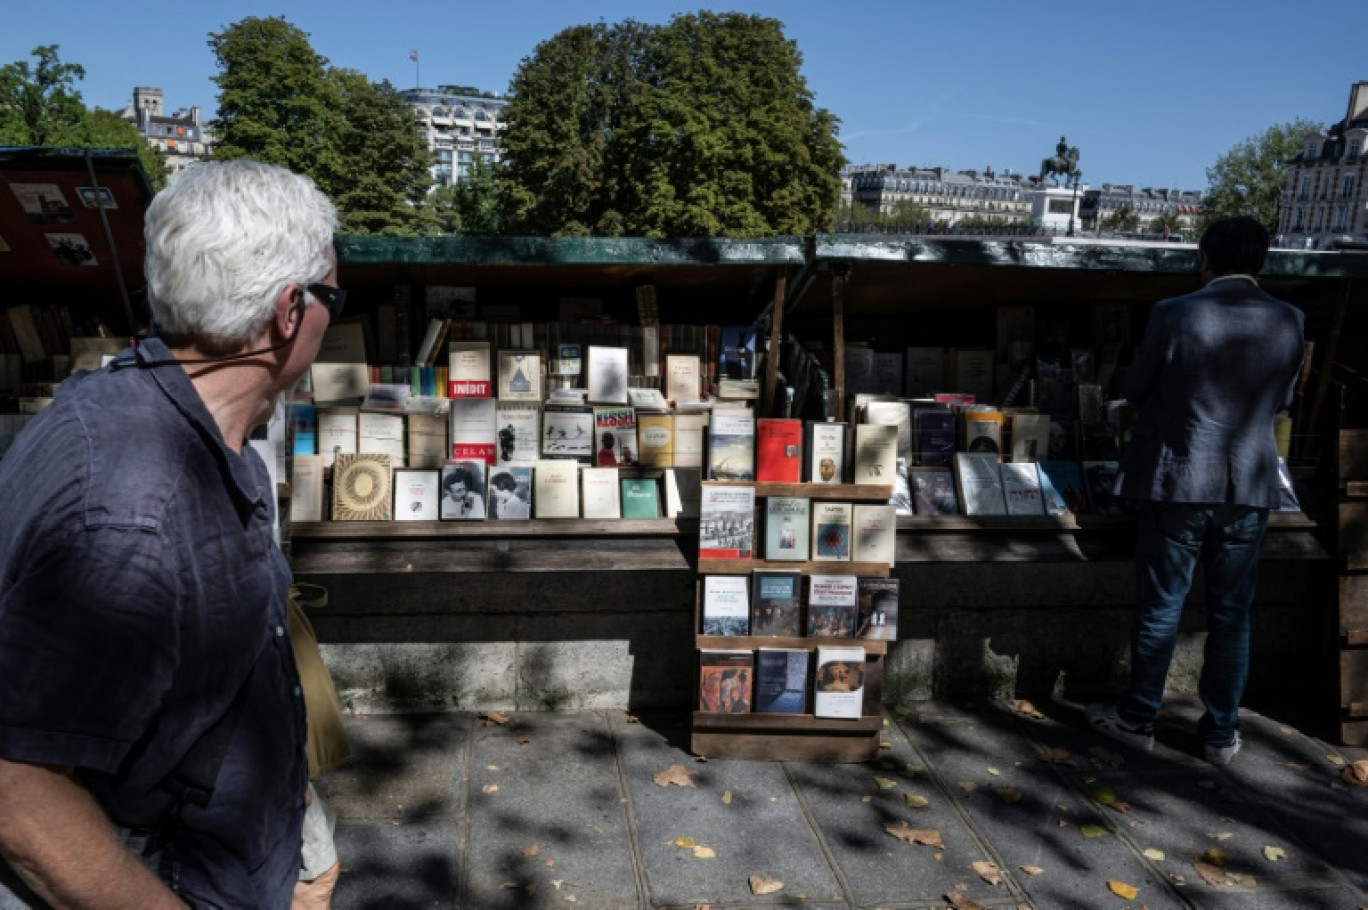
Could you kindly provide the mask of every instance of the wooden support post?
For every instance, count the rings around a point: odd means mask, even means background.
[[[1351,286],[1350,281],[1344,280],[1333,317],[1332,325],[1325,348],[1310,415],[1299,429],[1303,444],[1299,453],[1305,457],[1314,457],[1317,453],[1311,448],[1317,439],[1320,415],[1328,389],[1350,294]],[[1297,420],[1301,420],[1300,413]]]
[[[762,401],[762,410],[758,416],[770,417],[775,415],[775,397],[777,390],[778,367],[787,282],[787,276],[781,273],[776,280],[773,305],[771,311],[771,322]]]
[[[844,327],[844,288],[847,276],[844,270],[833,271],[832,278],[833,330],[833,384],[837,394],[836,419],[839,423],[845,421],[845,405],[846,401],[845,386]]]

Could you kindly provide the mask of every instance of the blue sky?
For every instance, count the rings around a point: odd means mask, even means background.
[[[1063,134],[1080,149],[1084,183],[1115,182],[1157,187],[1205,188],[1205,169],[1232,146],[1272,125],[1299,117],[1326,123],[1342,119],[1351,82],[1368,79],[1368,4],[1361,0],[1320,0],[1294,5],[1263,0],[1159,0],[1150,3],[890,2],[798,0],[690,5],[668,2],[584,2],[548,0],[517,2],[301,0],[186,3],[182,0],[67,0],[61,4],[9,3],[0,37],[0,64],[25,58],[39,44],[59,44],[62,59],[86,67],[82,92],[88,105],[123,109],[135,85],[161,87],[169,109],[198,105],[207,112],[214,110],[216,66],[206,36],[246,16],[282,16],[309,34],[314,48],[333,63],[406,88],[416,83],[409,50],[418,48],[423,85],[462,84],[503,92],[520,61],[561,28],[600,20],[662,22],[675,13],[705,9],[748,12],[780,19],[804,56],[803,73],[819,104],[841,118],[841,137],[851,162],[1035,172]]]

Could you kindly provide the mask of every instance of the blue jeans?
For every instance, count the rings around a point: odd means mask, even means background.
[[[1150,730],[1158,714],[1167,675],[1175,648],[1183,606],[1199,562],[1203,566],[1206,592],[1207,635],[1198,692],[1206,710],[1199,724],[1199,734],[1206,745],[1221,747],[1231,744],[1239,727],[1238,708],[1249,674],[1250,610],[1255,590],[1259,549],[1267,524],[1268,510],[1243,506],[1144,502],[1140,504],[1135,550],[1137,605],[1131,640],[1131,679],[1129,689],[1116,706],[1124,722]]]

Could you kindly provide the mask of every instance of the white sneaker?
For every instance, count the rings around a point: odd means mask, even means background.
[[[1154,744],[1153,733],[1127,723],[1120,718],[1114,706],[1106,706],[1099,704],[1091,704],[1085,709],[1089,724],[1095,731],[1135,749],[1147,752],[1152,751]]]
[[[1228,745],[1223,747],[1217,747],[1209,745],[1204,745],[1204,758],[1209,763],[1220,766],[1228,766],[1242,747],[1242,738],[1239,732],[1237,731],[1232,742]]]

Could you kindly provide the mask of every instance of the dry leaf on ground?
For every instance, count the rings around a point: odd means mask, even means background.
[[[888,789],[896,787],[896,781],[885,777],[875,776],[874,781],[880,789]]]
[[[510,718],[505,714],[494,712],[482,712],[478,715],[483,722],[483,726],[501,725],[507,723]]]
[[[987,883],[995,886],[1000,884],[1002,880],[999,870],[994,863],[986,861],[976,861],[971,864],[975,872]]]
[[[1215,840],[1222,841],[1229,839],[1234,836],[1232,832],[1207,832],[1207,836]]]
[[[1043,868],[1041,867],[1029,865],[1023,865],[1018,868],[1023,872],[1029,875],[1035,876],[1043,873]]]
[[[1109,832],[1106,828],[1095,825],[1085,825],[1080,828],[1081,834],[1087,838],[1093,838],[1107,835]]]
[[[1036,719],[1041,719],[1045,715],[1029,701],[1024,699],[1017,699],[1012,702],[1014,708],[1017,712],[1028,715]]]
[[[955,891],[956,892],[947,892],[944,896],[945,900],[949,903],[951,910],[981,910],[981,906],[973,901],[964,893]]]
[[[1262,851],[1263,855],[1268,861],[1273,862],[1286,859],[1286,853],[1281,847],[1265,846]]]
[[[1215,885],[1228,884],[1229,881],[1225,874],[1219,867],[1203,861],[1199,859],[1193,862],[1194,868],[1202,879],[1208,884]]]
[[[1210,848],[1199,857],[1199,860],[1209,863],[1214,866],[1223,867],[1227,861],[1227,856],[1220,848]]]
[[[1368,760],[1356,760],[1344,768],[1340,775],[1341,780],[1352,785],[1362,787],[1368,787]]]
[[[498,785],[492,784],[487,784],[482,787],[482,794],[489,795],[499,792],[499,788]]]
[[[704,846],[695,846],[692,851],[694,857],[700,859],[712,859],[716,857],[715,849]]]
[[[732,792],[729,790],[727,790],[722,794],[721,801],[724,805],[730,805],[732,801]]]
[[[1165,860],[1165,855],[1163,851],[1154,848],[1150,848],[1143,851],[1143,856],[1153,861],[1160,862]]]
[[[925,808],[929,806],[929,799],[921,795],[906,793],[904,796],[905,803],[908,808],[921,809]]]
[[[995,789],[996,794],[1004,803],[1013,804],[1019,802],[1022,798],[1023,794],[1019,789],[1007,787]]]
[[[913,828],[901,821],[896,823],[884,823],[885,830],[891,835],[906,842],[935,847],[941,849],[945,848],[940,831],[935,829],[923,829]]]
[[[1326,755],[1327,760],[1332,764],[1338,766],[1343,766],[1347,764],[1346,759],[1339,755],[1331,753]]]
[[[540,849],[538,845],[533,844],[524,847],[522,852],[524,856],[533,857],[540,855]]]
[[[1138,894],[1138,889],[1134,886],[1128,884],[1117,880],[1107,880],[1107,888],[1114,894],[1126,900],[1133,900]]]
[[[682,848],[691,849],[697,845],[694,837],[682,836],[675,839],[672,843],[676,846]]]
[[[672,765],[664,771],[656,773],[653,777],[654,783],[663,788],[673,784],[683,787],[696,788],[692,776],[695,772],[681,765]]]
[[[1047,747],[1041,751],[1040,758],[1044,761],[1055,764],[1068,765],[1073,765],[1073,755],[1069,750],[1061,747]]]
[[[1257,889],[1257,879],[1252,875],[1233,872],[1226,872],[1227,878],[1233,883],[1250,890]]]
[[[987,768],[987,772],[991,775],[996,776],[1000,776],[1000,771],[996,768],[991,766]]]
[[[749,877],[749,883],[752,893],[756,895],[762,895],[774,893],[780,891],[784,886],[783,882],[772,877],[758,874],[751,874]]]
[[[1098,786],[1088,792],[1089,798],[1118,812],[1125,813],[1131,808],[1130,804],[1118,798],[1114,791],[1108,786]]]

